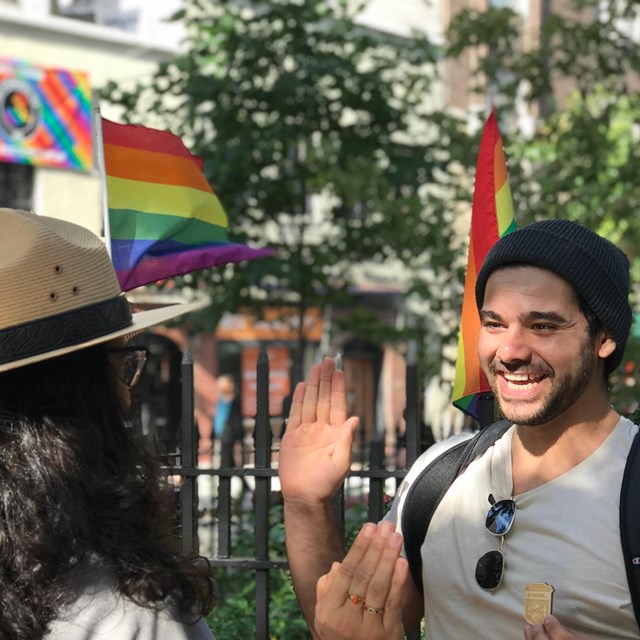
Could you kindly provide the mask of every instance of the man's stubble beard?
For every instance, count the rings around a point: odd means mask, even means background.
[[[519,415],[525,413],[517,410],[526,407],[527,401],[516,402],[515,414],[511,409],[511,403],[501,401],[497,385],[498,371],[496,360],[492,361],[489,366],[490,377],[489,382],[502,414],[506,419],[516,424],[524,426],[538,426],[549,422],[563,413],[577,402],[589,385],[594,369],[594,361],[593,346],[587,338],[581,346],[578,367],[571,370],[561,377],[552,376],[552,387],[541,408],[535,413],[531,415]],[[522,372],[531,372],[531,366],[523,367]],[[553,370],[545,365],[545,369]],[[521,372],[519,368],[513,372]]]

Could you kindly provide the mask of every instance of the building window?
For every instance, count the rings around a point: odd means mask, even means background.
[[[0,206],[25,210],[32,210],[33,178],[33,167],[29,165],[16,164],[0,162]]]
[[[95,2],[92,0],[52,0],[52,14],[61,16],[89,22],[96,22],[96,17]]]
[[[118,7],[119,3],[112,0],[51,0],[51,13],[58,16],[111,27],[127,31],[135,31],[138,25],[138,11],[134,10],[124,11]]]
[[[530,12],[530,5],[528,0],[489,0],[489,6],[496,9],[508,8],[522,16],[528,16]]]

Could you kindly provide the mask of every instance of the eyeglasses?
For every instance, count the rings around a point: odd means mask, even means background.
[[[108,353],[122,354],[121,371],[121,375],[123,380],[129,389],[133,388],[139,380],[144,370],[148,358],[149,352],[146,347],[136,346],[125,346],[121,347],[110,347],[107,349]]]
[[[501,584],[503,578],[505,562],[503,553],[505,537],[513,525],[516,512],[516,502],[510,499],[496,502],[493,495],[489,494],[488,499],[491,505],[486,518],[485,526],[488,532],[500,538],[500,550],[493,550],[486,553],[478,560],[475,575],[478,585],[485,590],[495,591]]]

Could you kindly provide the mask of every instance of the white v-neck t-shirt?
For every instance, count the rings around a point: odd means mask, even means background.
[[[500,539],[484,529],[491,493],[496,501],[512,497],[511,441],[515,427],[511,429],[456,479],[435,512],[422,548],[426,635],[431,640],[455,640],[478,639],[523,640],[524,589],[528,583],[547,583],[554,587],[553,612],[564,626],[574,633],[598,640],[640,638],[640,633],[634,615],[623,561],[619,524],[620,489],[627,456],[638,427],[624,417],[598,449],[574,468],[551,481],[515,497],[517,508],[514,522],[504,541],[505,570],[502,584],[494,593],[481,589],[474,578],[477,561],[487,551],[500,548]],[[400,528],[402,503],[408,487],[403,486],[398,506],[391,514]],[[410,481],[418,474],[412,469]]]

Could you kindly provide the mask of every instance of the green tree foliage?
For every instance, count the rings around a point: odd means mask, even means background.
[[[490,95],[499,107],[506,141],[511,185],[519,225],[538,219],[567,218],[579,221],[609,238],[624,250],[631,260],[633,282],[640,282],[640,183],[637,178],[640,162],[640,55],[636,39],[640,22],[640,1],[620,0],[604,3],[593,0],[572,0],[565,3],[562,13],[554,11],[555,3],[547,2],[538,40],[528,47],[522,45],[532,35],[524,32],[522,19],[510,9],[491,9],[485,12],[464,11],[452,22],[449,37],[449,55],[457,56],[470,48],[481,47],[475,88],[484,96]],[[628,343],[626,363],[612,378],[612,396],[619,410],[626,413],[637,409],[638,332]],[[519,129],[516,113],[524,111],[537,116],[533,131]],[[638,308],[637,288],[632,288],[632,304]]]
[[[605,3],[594,0],[570,0],[561,13],[550,10],[543,17],[536,46],[523,47],[527,38],[521,18],[509,9],[491,9],[485,12],[464,11],[451,24],[449,54],[458,55],[470,47],[482,46],[485,54],[479,61],[477,90],[492,97],[501,108],[502,121],[506,124],[512,188],[520,224],[536,219],[568,217],[582,222],[620,244],[632,259],[637,261],[640,227],[634,214],[640,204],[640,186],[636,177],[640,156],[640,94],[640,54],[632,36],[640,20],[640,3],[636,0],[621,0]],[[519,130],[515,117],[517,107],[538,116],[533,132]]]
[[[579,220],[621,244],[636,264],[635,277],[640,276],[637,166],[640,146],[639,55],[628,25],[640,8],[639,0],[566,0],[561,12],[548,0],[538,34],[509,8],[461,11],[452,21],[445,46],[437,49],[423,37],[398,38],[357,25],[361,4],[315,0],[267,0],[253,4],[208,0],[188,0],[177,18],[187,24],[185,52],[160,67],[153,78],[132,90],[110,84],[103,95],[122,106],[128,120],[152,124],[150,116],[185,138],[205,162],[205,172],[229,213],[231,238],[257,245],[268,244],[278,249],[275,257],[205,272],[184,278],[191,287],[207,284],[216,302],[214,322],[225,311],[247,306],[293,305],[300,316],[310,306],[350,304],[358,266],[383,262],[391,275],[399,264],[408,268],[401,283],[409,303],[418,302],[413,332],[436,367],[441,358],[442,342],[457,335],[464,254],[465,220],[469,213],[480,122],[443,115],[429,98],[459,78],[442,76],[442,59],[475,52],[474,89],[498,107],[518,223],[557,216]],[[346,320],[362,339],[393,340],[400,336],[395,329],[382,329],[377,318],[361,309]],[[534,116],[532,129],[520,128],[522,113]]]
[[[128,120],[147,122],[148,111],[190,142],[191,150],[205,158],[205,173],[229,214],[231,237],[257,245],[268,244],[278,249],[275,257],[192,276],[189,282],[205,280],[215,299],[217,314],[246,305],[294,305],[301,315],[308,306],[321,306],[327,301],[348,303],[355,280],[354,267],[369,262],[406,265],[410,270],[408,282],[428,266],[431,276],[421,282],[422,292],[429,295],[433,309],[457,305],[461,278],[453,269],[451,255],[459,248],[453,233],[452,181],[446,168],[470,145],[461,123],[434,112],[428,98],[433,94],[440,51],[419,35],[406,39],[374,32],[356,24],[360,7],[351,2],[328,3],[321,0],[268,0],[253,4],[224,1],[189,0],[177,19],[184,20],[188,30],[187,50],[169,63],[161,65],[151,81],[128,91],[111,84],[103,94],[124,107]],[[369,330],[380,337],[379,324]]]
[[[577,93],[571,96],[562,112],[552,114],[538,129],[533,139],[519,142],[513,151],[523,164],[519,185],[519,205],[534,217],[566,217],[577,220],[602,233],[621,246],[632,260],[640,258],[637,247],[640,240],[640,230],[635,213],[640,210],[640,185],[637,179],[637,171],[640,166],[640,134],[637,123],[640,117],[640,96],[636,93],[616,95],[599,88],[584,97]]]

